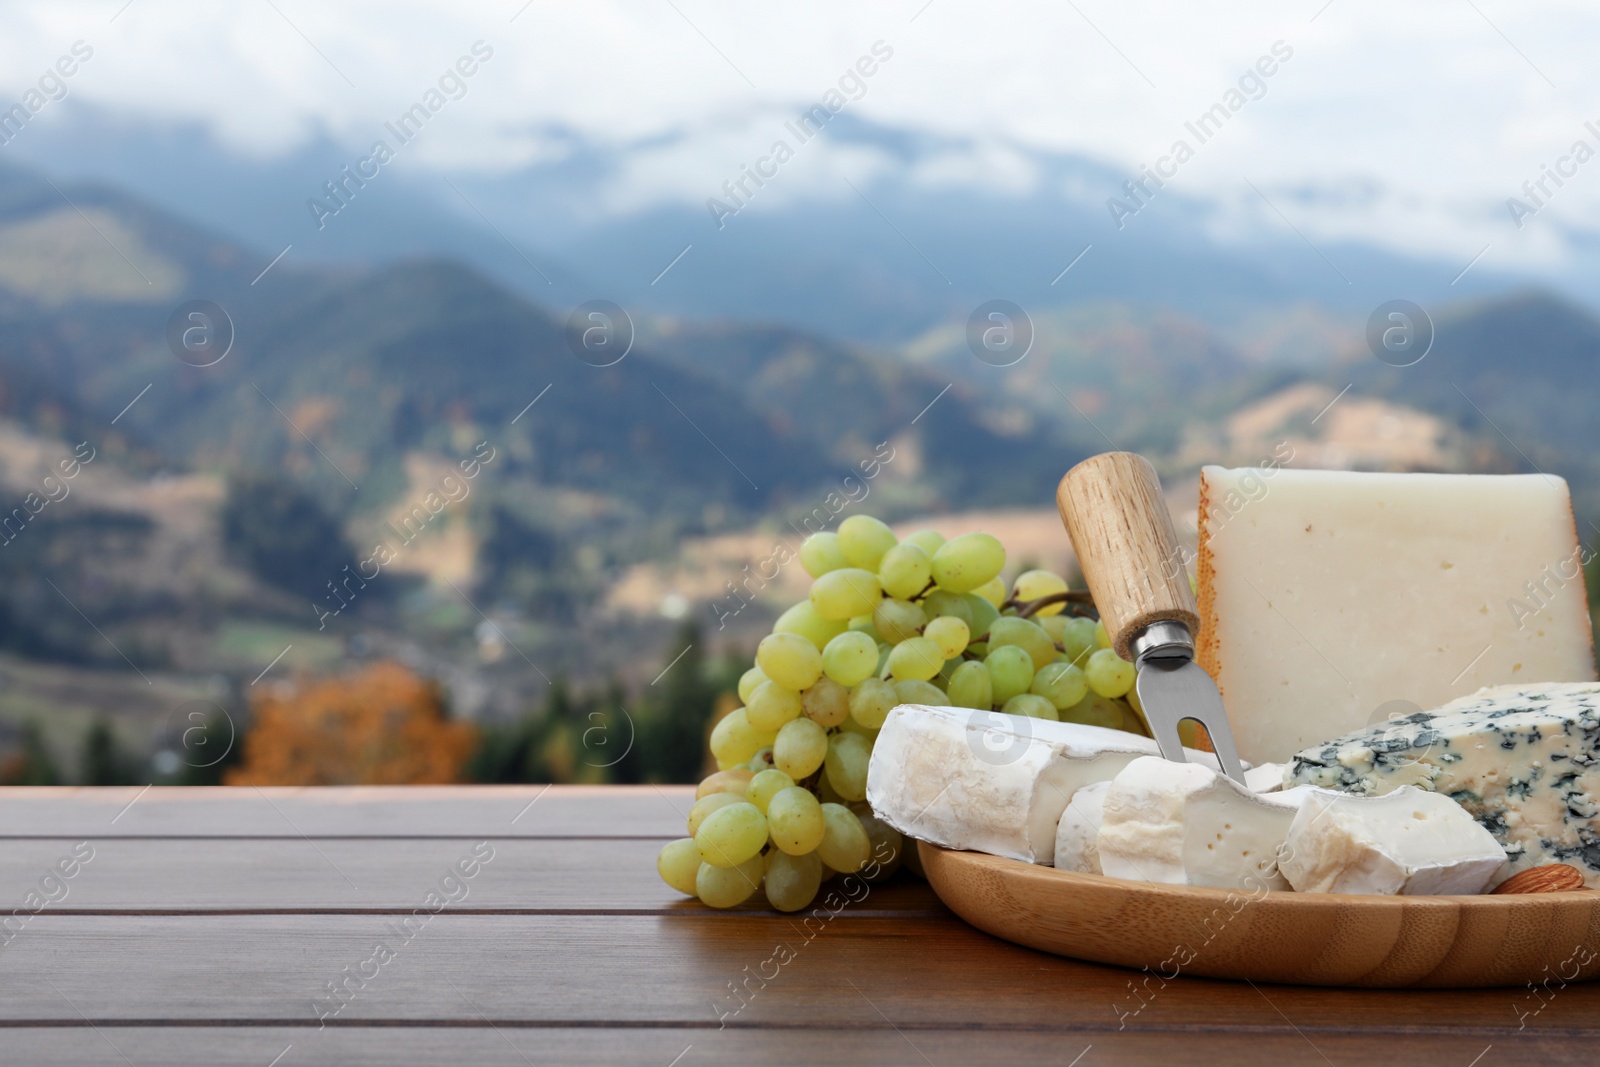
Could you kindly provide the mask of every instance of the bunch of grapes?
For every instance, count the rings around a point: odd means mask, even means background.
[[[1062,576],[1043,569],[1020,573],[1008,591],[1001,579],[1007,556],[998,538],[975,532],[948,540],[928,529],[899,541],[887,525],[870,516],[852,516],[833,532],[817,533],[803,542],[798,559],[814,580],[808,598],[781,614],[737,688],[744,705],[718,721],[709,742],[719,770],[702,782],[688,817],[688,837],[671,842],[659,853],[658,870],[667,884],[714,907],[738,906],[764,887],[768,903],[784,912],[807,907],[827,877],[868,867],[873,880],[890,876],[900,864],[904,844],[898,832],[874,817],[865,803],[867,772],[874,741],[891,708],[901,704],[955,706],[1148,733],[1133,688],[1136,668],[1116,655],[1084,591],[1071,591]]]

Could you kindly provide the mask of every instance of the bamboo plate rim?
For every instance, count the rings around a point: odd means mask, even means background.
[[[1538,893],[1476,894],[1450,895],[1350,894],[1272,890],[1259,891],[1170,884],[1065,870],[981,852],[954,849],[919,841],[918,846],[954,857],[956,863],[969,863],[1006,872],[1008,877],[1030,878],[1072,885],[1123,888],[1131,894],[1150,893],[1165,894],[1221,904],[1243,896],[1258,900],[1295,901],[1309,905],[1334,904],[1384,908],[1409,908],[1433,902],[1454,907],[1509,907],[1521,902],[1556,902],[1583,897],[1600,905],[1600,893],[1593,889]]]

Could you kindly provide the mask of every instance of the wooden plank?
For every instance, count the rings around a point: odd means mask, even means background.
[[[485,839],[487,849],[472,839],[112,839],[107,840],[29,839],[7,841],[0,871],[0,915],[25,905],[31,892],[48,901],[50,912],[213,910],[328,911],[377,908],[409,913],[434,889],[460,898],[451,911],[688,913],[712,919],[727,913],[692,905],[660,880],[654,868],[659,839]],[[925,883],[906,875],[876,889],[846,915],[949,916]],[[476,874],[463,880],[458,865],[463,862]],[[763,899],[744,906],[746,910],[763,910]]]
[[[407,786],[298,789],[244,787],[0,788],[0,837],[280,836],[510,837],[567,836],[576,837],[682,837],[688,808],[693,802],[693,786],[607,787],[561,786]]]
[[[715,921],[673,916],[436,915],[406,941],[390,916],[75,916],[44,913],[0,951],[0,1020],[77,1024],[85,1016],[98,1023],[279,1020],[303,1025],[329,1010],[339,1022],[374,1020],[456,1023],[482,1019],[529,1025],[736,1027],[971,1028],[1157,1033],[1174,1030],[1235,1031],[1282,1036],[1387,1031],[1502,1042],[1542,1031],[1590,1042],[1600,1033],[1600,986],[1555,987],[1538,1000],[1526,990],[1373,991],[1261,986],[1183,976],[1144,988],[1142,1009],[1131,972],[1065,960],[1008,945],[954,921],[865,918],[807,925],[798,917],[724,916]],[[328,984],[364,969],[370,976],[342,1002],[329,999]],[[750,975],[744,1006],[731,991]]]
[[[0,1046],[0,1062],[49,1067],[162,1063],[170,1067],[295,1067],[315,1062],[349,1067],[430,1067],[451,1062],[493,1067],[526,1067],[530,1063],[601,1067],[629,1064],[662,1067],[780,1063],[788,1067],[919,1067],[955,1064],[995,1067],[1145,1065],[1152,1067],[1279,1067],[1289,1063],[1386,1064],[1408,1055],[1450,1065],[1526,1063],[1549,1067],[1585,1067],[1594,1060],[1590,1048],[1569,1039],[1529,1032],[1499,1040],[1485,1057],[1486,1041],[1474,1036],[1424,1035],[1267,1034],[1084,1032],[1067,1033],[955,1031],[908,1028],[865,1030],[811,1028],[804,1031],[711,1030],[478,1027],[230,1027],[226,1028],[102,1027],[8,1029]]]

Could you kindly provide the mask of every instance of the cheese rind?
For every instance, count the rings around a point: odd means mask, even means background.
[[[1407,786],[1381,796],[1338,795],[1319,790],[1306,797],[1289,830],[1279,867],[1292,887],[1300,892],[1426,895],[1481,894],[1506,863],[1506,855],[1492,835],[1459,805],[1447,797]]]
[[[1579,546],[1566,484],[1545,475],[1510,476],[1366,473],[1275,468],[1232,470],[1207,466],[1201,471],[1198,663],[1218,681],[1241,756],[1255,762],[1282,760],[1307,747],[1361,728],[1397,708],[1432,708],[1484,686],[1529,681],[1594,681],[1596,676]]]
[[[1101,781],[1082,787],[1075,792],[1062,816],[1057,832],[1054,859],[1056,868],[1094,874],[1103,873],[1098,850],[1098,835],[1103,822],[1104,804],[1110,781]]]
[[[1259,795],[1209,768],[1194,763],[1176,763],[1150,756],[1131,761],[1112,781],[1107,791],[1097,845],[1101,870],[1108,876],[1170,884],[1249,889],[1289,889],[1289,884],[1277,870],[1277,856],[1302,801],[1312,790],[1304,788]]]
[[[1098,727],[956,708],[901,705],[891,710],[875,741],[868,770],[867,799],[876,815],[904,834],[948,848],[980,851],[1027,862],[1051,864],[1060,817],[1077,788],[1111,778],[1132,760],[1158,750],[1153,739]]]
[[[1446,795],[1471,813],[1503,848],[1511,862],[1495,876],[1496,883],[1519,870],[1548,863],[1567,863],[1581,870],[1589,887],[1600,886],[1600,829],[1594,822],[1600,811],[1600,686],[1593,682],[1489,688],[1429,712],[1421,712],[1306,749],[1291,761],[1286,780],[1368,795],[1385,794],[1408,784]]]

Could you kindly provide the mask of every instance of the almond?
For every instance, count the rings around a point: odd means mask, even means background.
[[[1584,888],[1584,876],[1578,869],[1566,864],[1549,864],[1522,871],[1503,882],[1492,890],[1492,894],[1528,894],[1572,891]]]

